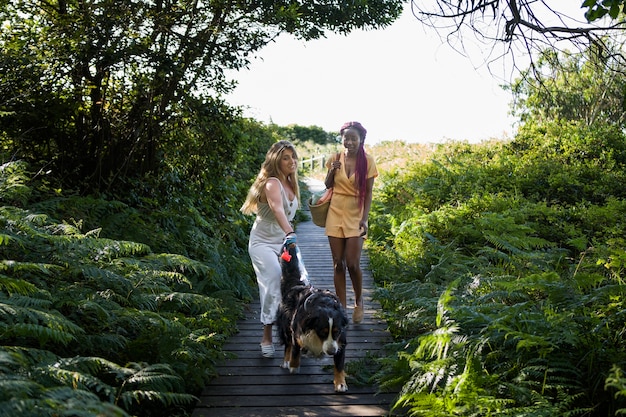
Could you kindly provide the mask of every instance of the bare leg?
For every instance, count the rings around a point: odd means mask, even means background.
[[[346,265],[350,276],[355,297],[355,304],[362,307],[363,303],[362,296],[362,271],[360,267],[360,260],[363,244],[363,238],[359,237],[347,238],[345,254]]]
[[[261,345],[270,345],[273,343],[272,336],[272,324],[268,324],[270,325],[264,325],[263,330],[263,335],[261,343]]]
[[[272,324],[264,325],[263,330],[263,335],[261,343],[261,351],[263,357],[270,358],[274,356],[275,349],[274,348],[272,338]]]
[[[328,237],[333,260],[334,276],[334,281],[335,291],[345,309],[346,305],[346,266],[344,257],[345,255],[345,243],[346,239],[333,237]]]

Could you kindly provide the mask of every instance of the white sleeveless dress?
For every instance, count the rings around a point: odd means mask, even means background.
[[[263,325],[274,324],[281,299],[280,283],[281,279],[281,270],[279,258],[285,237],[285,233],[278,223],[268,203],[259,202],[255,221],[251,229],[248,248],[249,253],[257,279],[261,308],[260,320]],[[288,220],[292,222],[299,207],[299,201],[295,196],[292,202],[288,200],[287,195],[281,183],[281,191],[283,207]],[[303,282],[308,282],[308,275],[299,254],[302,277]]]

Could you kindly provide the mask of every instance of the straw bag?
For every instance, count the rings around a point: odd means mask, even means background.
[[[313,197],[310,198],[308,202],[312,220],[314,224],[320,227],[325,227],[326,219],[332,196],[332,188],[326,190],[322,196],[313,203]]]

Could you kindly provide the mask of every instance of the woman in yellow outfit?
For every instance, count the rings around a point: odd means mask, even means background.
[[[359,122],[347,122],[339,129],[345,151],[338,154],[327,163],[328,172],[325,182],[327,188],[334,188],[326,220],[325,230],[328,237],[334,264],[334,282],[335,290],[342,304],[346,307],[346,268],[351,279],[355,297],[355,304],[353,312],[353,323],[360,323],[363,318],[362,273],[360,266],[360,260],[364,239],[367,235],[368,227],[368,218],[372,200],[372,191],[375,178],[378,174],[374,158],[365,152],[364,143],[367,131]]]

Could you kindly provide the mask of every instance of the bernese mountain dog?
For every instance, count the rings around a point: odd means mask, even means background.
[[[325,355],[333,356],[334,364],[334,386],[335,392],[346,392],[348,388],[345,372],[345,350],[347,342],[346,334],[348,323],[348,319],[345,310],[337,296],[331,291],[314,288],[301,282],[301,275],[298,263],[297,248],[295,242],[285,242],[280,259],[282,272],[281,285],[282,302],[279,307],[276,324],[280,339],[285,348],[282,367],[293,373],[299,372],[301,354],[307,354],[319,358]]]

